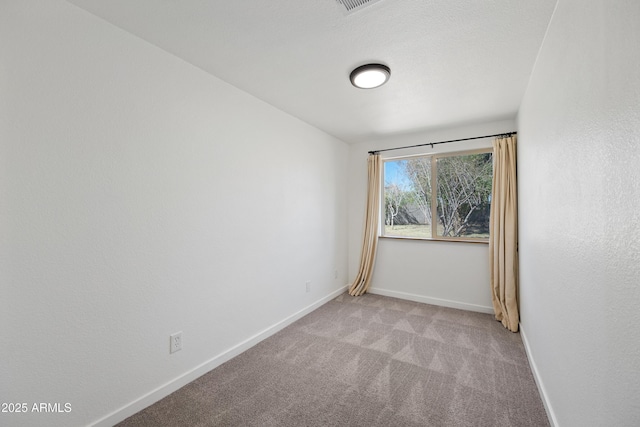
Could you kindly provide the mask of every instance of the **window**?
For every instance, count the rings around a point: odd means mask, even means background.
[[[491,149],[468,152],[405,157],[384,160],[382,209],[384,214],[383,236],[452,240],[487,241],[489,234],[489,225],[493,162]]]

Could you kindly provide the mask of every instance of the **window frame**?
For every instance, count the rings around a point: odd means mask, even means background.
[[[494,151],[492,146],[489,147],[472,149],[457,151],[451,151],[435,153],[424,153],[404,155],[384,158],[382,160],[382,169],[380,172],[381,185],[380,186],[380,202],[379,206],[381,219],[378,234],[378,238],[425,241],[436,241],[459,242],[489,244],[489,237],[458,237],[438,236],[437,231],[438,224],[437,207],[437,191],[438,186],[437,175],[437,160],[441,158],[480,154],[492,153],[492,162],[495,162]],[[431,221],[431,237],[403,236],[395,236],[385,235],[384,231],[385,225],[385,163],[388,161],[395,161],[415,158],[426,157],[430,159],[431,187],[437,189],[431,192],[431,207],[432,217],[437,219]]]

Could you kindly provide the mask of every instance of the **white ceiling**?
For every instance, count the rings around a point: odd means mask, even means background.
[[[557,0],[380,0],[350,14],[335,0],[68,0],[74,4],[159,47],[286,112],[349,143],[396,134],[476,122],[513,118],[517,111]],[[385,86],[369,90],[355,89],[348,80],[351,69],[369,62],[382,62],[391,68],[391,79]]]

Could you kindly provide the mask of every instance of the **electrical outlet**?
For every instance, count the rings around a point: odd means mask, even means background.
[[[306,284],[306,291],[307,293],[311,291],[311,281],[307,281]]]
[[[338,279],[338,271],[336,268],[334,271],[334,279]]]
[[[173,353],[178,351],[182,349],[182,331],[170,335],[170,353]]]

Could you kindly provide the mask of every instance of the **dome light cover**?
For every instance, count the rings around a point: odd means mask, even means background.
[[[351,83],[356,87],[364,89],[370,89],[378,87],[387,82],[390,77],[390,68],[381,64],[367,64],[356,68],[351,72],[350,77]]]

